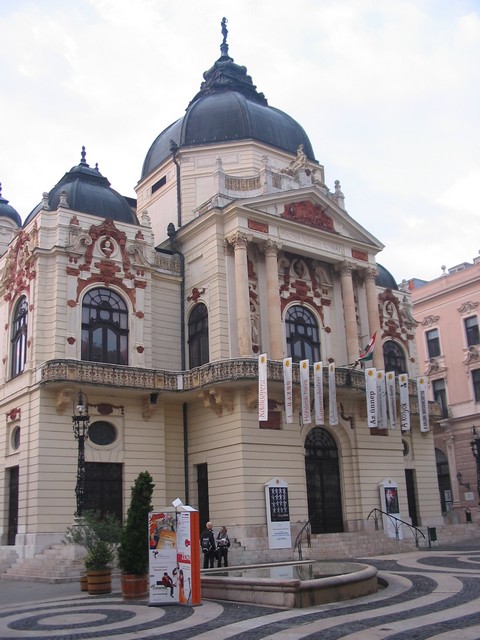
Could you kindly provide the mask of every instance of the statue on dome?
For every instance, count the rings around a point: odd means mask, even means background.
[[[226,17],[223,17],[221,22],[221,26],[223,38],[223,40],[222,44],[226,44],[227,37],[228,33],[228,29],[227,29],[226,25],[228,21]]]

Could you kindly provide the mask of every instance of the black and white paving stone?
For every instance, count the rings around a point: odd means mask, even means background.
[[[290,610],[206,600],[198,607],[171,606],[149,607],[147,602],[123,601],[118,591],[106,596],[62,595],[62,585],[55,585],[59,595],[42,600],[42,585],[27,595],[34,593],[39,597],[34,601],[1,605],[2,594],[10,582],[0,580],[0,640],[27,638],[38,640],[75,640],[103,638],[117,638],[121,640],[320,640],[480,640],[480,543],[477,549],[439,551],[435,549],[391,556],[361,559],[378,568],[380,579],[388,585],[374,595],[359,599],[302,609]],[[12,588],[21,589],[19,583]]]

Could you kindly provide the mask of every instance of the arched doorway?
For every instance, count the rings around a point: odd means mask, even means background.
[[[312,529],[312,533],[334,533],[343,531],[343,520],[338,453],[335,441],[327,430],[317,427],[309,432],[305,441],[305,456],[307,491],[308,511]]]

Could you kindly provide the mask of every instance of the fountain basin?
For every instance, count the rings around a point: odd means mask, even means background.
[[[376,568],[366,564],[347,562],[322,562],[300,561],[295,563],[284,563],[212,570],[202,572],[201,579],[202,598],[259,604],[287,608],[303,608],[326,603],[351,599],[375,593],[378,587]]]

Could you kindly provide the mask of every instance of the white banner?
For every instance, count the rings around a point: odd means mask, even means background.
[[[324,425],[324,411],[323,388],[323,366],[322,362],[315,362],[313,367],[314,373],[314,396],[315,418],[315,425]]]
[[[302,424],[311,424],[310,398],[310,390],[309,367],[309,360],[303,360],[299,362],[300,372],[301,401],[302,409]]]
[[[338,418],[337,407],[336,392],[335,369],[335,363],[330,363],[328,367],[329,393],[329,423],[331,426],[338,425]]]
[[[377,404],[376,381],[376,368],[369,368],[365,370],[365,384],[366,394],[367,416],[367,420],[369,428],[377,428]]]
[[[268,421],[268,400],[267,377],[267,354],[260,354],[258,358],[258,371],[259,383],[258,392],[258,412],[259,414],[258,419],[260,421]]]
[[[292,358],[284,358],[283,363],[284,390],[285,412],[285,423],[293,423],[293,394],[292,371]]]
[[[396,429],[397,424],[396,409],[395,386],[395,372],[390,371],[386,373],[386,382],[387,398],[388,410],[390,425],[390,429]]]
[[[427,381],[425,377],[417,377],[417,382],[418,402],[419,408],[420,428],[421,432],[429,432],[429,413],[428,408],[427,385]]]
[[[408,382],[408,374],[400,374],[398,380],[399,384],[400,406],[400,423],[402,431],[410,431],[410,409],[409,405]]]
[[[376,370],[376,381],[377,403],[377,428],[382,429],[387,429],[387,410],[386,397],[385,374],[384,370]]]

